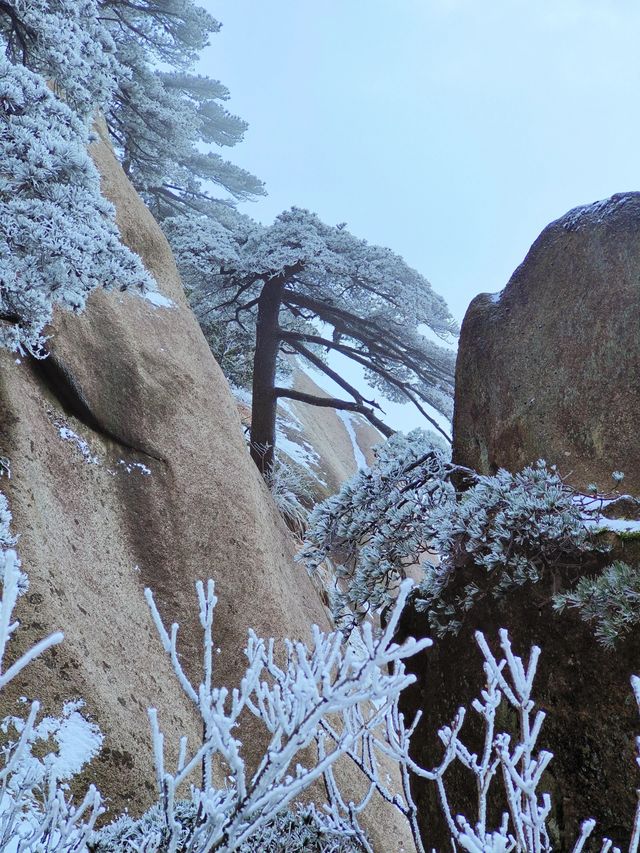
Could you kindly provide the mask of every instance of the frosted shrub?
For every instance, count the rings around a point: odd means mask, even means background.
[[[371,469],[362,470],[342,486],[339,492],[314,508],[311,514],[303,548],[298,556],[313,574],[327,557],[332,560],[337,580],[332,602],[333,614],[337,624],[348,630],[367,615],[392,604],[408,567],[417,565],[424,554],[431,550],[432,529],[431,514],[437,508],[451,509],[455,500],[455,492],[448,479],[453,467],[448,460],[447,452],[434,443],[434,436],[420,429],[405,435],[398,433],[375,449],[376,461]]]
[[[579,561],[581,557],[600,549],[585,522],[584,509],[576,499],[576,492],[565,484],[555,468],[541,460],[516,475],[501,469],[495,476],[478,476],[475,484],[453,505],[435,510],[429,518],[433,535],[432,546],[442,558],[438,566],[425,566],[425,578],[420,586],[420,608],[427,611],[432,629],[439,635],[458,630],[462,616],[471,609],[479,596],[503,597],[508,591],[529,582],[537,583],[545,570]],[[452,594],[450,587],[458,568],[471,564],[478,575]]]
[[[460,737],[467,711],[460,707],[451,725],[440,729],[439,736],[444,748],[444,759],[435,771],[427,772],[409,761],[412,771],[436,782],[440,805],[454,845],[474,853],[499,853],[509,851],[544,853],[553,849],[550,838],[552,805],[550,794],[539,790],[553,754],[536,746],[546,714],[536,709],[532,690],[541,649],[533,646],[526,664],[514,653],[507,631],[502,628],[500,635],[501,659],[495,658],[482,632],[476,632],[475,637],[484,658],[486,686],[479,698],[473,701],[472,708],[483,719],[484,741],[480,754],[471,753]],[[446,781],[447,771],[453,762],[459,762],[475,777],[477,796],[473,815],[454,813],[450,805]],[[516,730],[510,734],[497,730],[498,710],[506,702],[517,719]],[[490,793],[499,790],[498,801],[504,808],[499,824],[492,826],[488,818]],[[573,853],[580,853],[596,825],[595,819],[583,821]],[[631,832],[630,853],[636,853],[640,837],[640,802]],[[632,687],[640,712],[640,678],[632,676]],[[611,840],[603,839],[601,853],[612,849]],[[640,767],[640,738],[637,738],[638,762]]]
[[[618,641],[626,636],[640,621],[640,568],[616,560],[597,577],[584,577],[580,579],[573,590],[554,596],[554,608],[560,613],[566,608],[576,608],[584,621],[594,625],[594,633],[599,642],[607,648],[612,649]]]
[[[324,634],[314,627],[311,647],[285,640],[284,661],[279,665],[273,640],[264,641],[250,631],[246,650],[247,670],[238,687],[230,691],[213,683],[213,615],[216,602],[212,580],[205,588],[200,582],[197,586],[203,632],[203,681],[197,686],[189,680],[180,663],[177,648],[177,624],[167,633],[149,590],[146,594],[160,637],[182,687],[202,718],[203,741],[189,751],[186,739],[181,739],[177,764],[173,771],[165,765],[164,742],[155,708],[149,710],[153,738],[160,816],[149,818],[154,829],[139,849],[147,852],[180,850],[196,853],[212,850],[238,851],[314,783],[323,780],[330,800],[326,812],[315,812],[318,830],[331,834],[337,832],[371,850],[358,819],[375,791],[391,802],[404,802],[390,791],[378,767],[381,756],[391,754],[383,735],[397,717],[397,701],[401,690],[415,679],[404,671],[403,659],[431,645],[429,640],[409,640],[400,647],[392,639],[410,587],[402,584],[396,607],[384,632],[375,637],[369,624],[364,626],[357,645],[343,646],[340,634]],[[261,721],[270,742],[256,770],[250,773],[242,756],[242,743],[235,737],[240,715],[249,713]],[[345,795],[332,771],[337,760],[346,756],[362,770],[366,790],[356,802],[351,791]],[[201,768],[202,784],[191,783],[190,807],[177,799],[177,791]],[[221,759],[228,773],[225,787],[214,786],[213,767]],[[408,805],[404,807],[415,835],[418,831],[414,813]],[[307,750],[315,745],[315,758]]]

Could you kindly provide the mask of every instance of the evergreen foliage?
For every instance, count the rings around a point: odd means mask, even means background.
[[[86,151],[88,136],[85,124],[70,108],[53,94],[39,75],[20,65],[14,65],[0,54],[0,215],[0,345],[18,351],[41,352],[45,340],[43,330],[50,320],[54,303],[73,311],[81,311],[90,292],[96,287],[147,290],[155,287],[138,258],[120,243],[114,220],[114,209],[100,194],[99,176]]]
[[[438,636],[458,631],[465,613],[487,594],[500,600],[512,589],[539,581],[543,572],[577,564],[607,547],[599,542],[590,523],[597,514],[598,500],[590,499],[593,509],[588,509],[575,491],[564,483],[556,469],[541,461],[515,475],[501,469],[495,476],[480,476],[451,465],[441,451],[429,448],[428,437],[413,433],[406,437],[395,436],[379,450],[373,470],[361,472],[342,486],[341,491],[316,507],[310,517],[304,545],[299,556],[313,573],[326,557],[335,565],[337,591],[333,598],[334,618],[346,628],[393,602],[395,588],[409,567],[422,576],[416,595],[416,606],[426,612],[432,632]],[[458,472],[473,480],[473,485],[458,497],[450,482],[451,474]],[[423,559],[430,551],[435,559]]]
[[[212,212],[222,206],[207,190],[213,183],[224,189],[227,197],[236,200],[264,192],[260,181],[202,146],[231,146],[240,140],[247,125],[223,108],[229,93],[221,83],[190,73],[193,64],[220,24],[191,0],[1,0],[0,11],[0,115],[0,269],[0,345],[39,354],[44,343],[43,328],[50,321],[53,303],[75,311],[82,310],[88,293],[97,286],[148,289],[154,285],[134,255],[119,244],[112,207],[100,196],[98,175],[87,154],[88,128],[98,108],[104,113],[127,172],[158,215],[189,210]]]
[[[206,10],[192,0],[142,0],[132,3],[121,0],[102,0],[102,15],[116,44],[116,56],[121,68],[117,88],[105,111],[107,122],[120,153],[125,170],[157,218],[193,212],[215,214],[222,202],[211,192],[213,185],[222,190],[224,199],[241,200],[265,193],[262,183],[251,174],[226,160],[209,147],[231,147],[242,140],[247,125],[223,106],[230,96],[226,87],[218,81],[191,72],[192,67],[213,34],[219,31],[220,25]]]
[[[515,475],[500,469],[495,476],[478,476],[475,484],[450,507],[438,509],[431,514],[432,546],[441,558],[438,565],[425,567],[425,577],[420,586],[420,608],[427,612],[432,630],[439,636],[459,629],[463,616],[479,598],[489,594],[496,598],[503,598],[509,590],[539,581],[544,571],[579,562],[582,556],[600,549],[586,523],[574,490],[565,484],[554,466],[548,467],[542,459]],[[456,570],[469,562],[477,569],[477,577],[461,587],[456,583]]]
[[[100,0],[4,0],[0,5],[0,45],[4,44],[7,60],[14,65],[24,64],[44,81],[49,81],[58,95],[85,120],[90,121],[96,108],[107,106],[124,72],[116,56],[116,45],[102,18]]]
[[[339,492],[315,507],[310,515],[304,546],[298,556],[313,574],[325,559],[331,558],[337,580],[331,601],[334,620],[347,632],[367,615],[391,605],[408,567],[419,564],[432,547],[433,529],[430,515],[436,508],[445,507],[451,509],[455,501],[455,492],[449,480],[452,468],[447,450],[437,446],[435,435],[416,429],[407,435],[398,433],[375,449],[376,461],[372,468],[360,471],[342,486]]]
[[[233,324],[237,335],[252,335],[255,328],[256,344],[253,356],[253,390],[252,445],[274,446],[276,399],[283,397],[360,412],[388,436],[392,432],[379,417],[382,407],[347,382],[327,365],[322,350],[340,353],[364,368],[368,383],[389,399],[412,402],[438,431],[443,431],[426,409],[431,408],[450,417],[455,353],[422,334],[423,326],[446,342],[458,331],[443,299],[435,294],[426,280],[389,249],[371,245],[351,235],[343,226],[327,226],[310,212],[294,208],[279,215],[272,226],[265,228],[246,218],[226,211],[215,221],[202,219],[196,227],[191,217],[170,219],[164,223],[180,269],[188,285],[194,309],[206,332],[214,324],[210,335],[214,348],[219,347],[221,323]],[[283,353],[295,354],[333,379],[352,398],[330,400],[300,393],[275,384],[278,364]],[[246,362],[231,377],[235,382],[248,373]],[[253,456],[265,471],[273,464],[272,458],[260,460]]]
[[[554,608],[560,613],[566,608],[576,608],[583,620],[594,625],[594,634],[605,648],[611,649],[633,629],[640,621],[640,568],[620,561],[615,561],[598,576],[581,578],[573,590],[554,596]]]

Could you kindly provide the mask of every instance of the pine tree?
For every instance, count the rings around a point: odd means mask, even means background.
[[[27,55],[47,75],[69,55],[69,105],[56,97],[43,76],[0,55],[0,281],[0,345],[16,351],[40,354],[45,340],[43,330],[51,318],[54,303],[73,311],[82,311],[87,296],[95,287],[152,289],[154,285],[138,258],[120,243],[111,205],[101,196],[99,175],[86,150],[88,139],[86,117],[91,101],[109,88],[109,55],[98,55],[93,83],[83,84],[85,69],[92,68],[97,48],[85,40],[86,32],[93,32],[90,20],[85,31],[71,14],[64,25],[58,15],[31,17],[35,3],[18,23],[12,22],[2,30],[9,55],[24,56],[15,46],[24,44]],[[57,47],[48,26],[60,25]],[[80,3],[77,8],[88,10],[92,4]],[[72,110],[70,103],[76,103],[79,113]],[[42,29],[41,36],[35,29],[37,23]]]
[[[106,119],[126,172],[157,218],[193,211],[211,214],[220,206],[219,191],[223,190],[223,200],[239,201],[265,193],[262,183],[248,172],[227,161],[209,146],[230,147],[241,141],[247,127],[246,122],[228,112],[224,106],[229,97],[228,89],[218,81],[191,73],[190,69],[208,43],[210,35],[218,32],[221,24],[192,0],[141,0],[135,4],[121,0],[104,0],[102,16],[116,44],[116,56],[121,68],[117,89],[106,111]]]
[[[457,333],[456,325],[443,299],[435,294],[427,280],[391,250],[371,245],[349,233],[344,226],[326,226],[315,214],[295,208],[280,215],[267,229],[238,214],[226,212],[214,222],[186,217],[171,218],[164,223],[197,314],[205,329],[212,323],[217,336],[223,323],[250,334],[255,328],[253,367],[252,456],[264,473],[273,466],[276,404],[281,397],[361,413],[388,437],[393,432],[380,417],[382,407],[336,373],[326,361],[325,352],[340,353],[364,368],[368,383],[390,400],[410,401],[439,432],[444,432],[429,412],[429,408],[450,417],[455,358],[453,350],[435,342],[421,333],[424,326],[445,342]],[[334,380],[351,399],[315,397],[276,384],[279,355],[290,353],[299,356]]]

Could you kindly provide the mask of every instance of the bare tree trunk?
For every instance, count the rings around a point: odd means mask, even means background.
[[[279,315],[284,287],[289,275],[285,272],[281,276],[275,277],[266,282],[258,302],[257,330],[253,374],[251,441],[250,453],[253,459],[263,475],[267,475],[273,466],[274,462],[277,399],[274,391],[275,385],[277,356],[280,344]]]

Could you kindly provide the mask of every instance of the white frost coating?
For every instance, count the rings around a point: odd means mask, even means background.
[[[176,769],[172,770],[165,756],[165,742],[155,709],[149,709],[164,834],[162,847],[148,845],[144,851],[177,850],[179,841],[183,848],[198,853],[213,849],[239,850],[260,825],[272,819],[316,781],[324,781],[328,802],[323,813],[318,815],[326,829],[335,829],[361,843],[365,850],[372,851],[357,820],[375,791],[400,808],[410,822],[412,833],[423,853],[408,784],[408,770],[403,779],[403,791],[408,800],[388,789],[380,774],[380,756],[404,759],[408,748],[407,731],[396,707],[400,691],[416,679],[404,671],[403,659],[429,647],[432,641],[408,639],[402,647],[393,642],[401,611],[413,583],[406,581],[401,585],[397,603],[382,634],[375,636],[369,623],[361,628],[361,654],[357,658],[352,647],[344,647],[339,633],[324,634],[314,625],[312,647],[286,640],[283,655],[276,651],[274,641],[261,639],[250,630],[246,650],[247,668],[238,688],[230,691],[216,684],[214,677],[213,612],[217,602],[212,579],[205,586],[199,581],[197,587],[203,633],[203,683],[193,685],[182,667],[177,648],[177,624],[166,630],[149,589],[144,591],[162,643],[184,692],[203,719],[203,743],[188,754],[185,740],[181,741]],[[269,745],[256,772],[245,766],[237,733],[239,715],[251,714],[260,721],[270,739]],[[202,767],[202,790],[191,784],[192,812],[206,802],[201,821],[182,826],[177,808],[176,793],[197,767]],[[364,771],[367,784],[361,798],[353,799],[353,789],[346,796],[333,772],[334,763],[344,755]],[[222,760],[228,769],[227,785],[221,789],[213,786],[214,757]],[[315,741],[315,757],[309,762],[303,751]],[[377,733],[389,733],[382,743]]]
[[[368,466],[366,459],[358,443],[357,437],[352,420],[352,416],[349,412],[342,410],[336,410],[337,416],[344,424],[352,444],[355,462],[358,470],[366,470]]]
[[[154,290],[149,290],[140,294],[141,297],[156,307],[171,308],[175,308],[175,303],[170,299],[159,292]]]
[[[601,224],[622,208],[629,204],[637,204],[637,200],[627,194],[621,194],[586,205],[572,209],[563,217],[559,221],[565,229],[570,231],[577,230],[588,224]]]
[[[127,473],[131,473],[137,469],[145,476],[151,475],[151,470],[147,466],[142,463],[137,462],[133,463],[129,463],[122,459],[120,459],[117,464],[124,467],[124,468]]]
[[[100,464],[100,460],[98,456],[92,453],[91,449],[88,443],[68,427],[57,423],[59,435],[61,439],[72,443],[81,454],[87,464]]]
[[[589,519],[585,520],[585,526],[595,531],[608,530],[620,533],[629,532],[640,532],[640,520],[618,519],[612,519],[601,517],[598,519]]]

